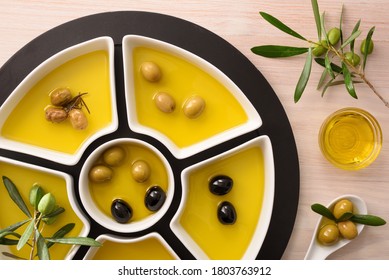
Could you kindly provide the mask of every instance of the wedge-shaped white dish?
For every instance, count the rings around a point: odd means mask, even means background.
[[[272,213],[275,187],[273,151],[270,139],[266,136],[260,136],[226,152],[187,168],[181,173],[182,185],[182,198],[179,208],[170,225],[172,230],[194,256],[198,259],[215,259],[199,243],[210,238],[214,238],[215,243],[222,239],[226,243],[211,246],[218,249],[217,253],[218,259],[255,259],[258,254],[266,236]],[[252,155],[255,148],[262,151],[263,170],[257,170],[260,177],[256,182],[250,178],[233,183],[233,188],[228,194],[216,196],[208,191],[208,183],[211,177],[224,170],[227,164],[224,160],[234,157],[245,152]],[[217,205],[214,201],[229,201],[235,205],[237,216],[236,222],[231,225],[221,225],[217,219]],[[248,245],[239,251],[243,251],[238,258],[233,254],[227,255],[226,251],[235,250],[234,246],[238,246],[243,241]],[[189,202],[198,204],[199,212],[190,212],[190,214],[184,215]],[[191,185],[191,180],[203,169],[206,179],[201,181],[204,185],[194,180],[195,184]],[[191,229],[192,233],[187,230],[183,224],[184,219],[189,219],[185,222],[192,224],[195,222],[199,225],[198,229]],[[245,236],[248,240],[242,240],[242,236],[235,234],[233,227],[239,227],[239,232],[246,234],[250,229],[250,233]],[[256,188],[263,188],[262,192],[257,193],[262,199],[252,200],[257,194],[249,191]],[[252,209],[260,211],[252,218],[244,219],[250,211],[257,211]],[[243,169],[238,173],[245,173],[247,169],[254,168],[247,165],[238,167]],[[262,205],[258,208],[249,203],[260,200]],[[199,188],[204,189],[202,198],[195,190]],[[204,214],[214,216],[213,220],[204,218]],[[217,162],[224,162],[216,167],[211,167]],[[189,200],[192,190],[196,194]],[[234,180],[232,174],[218,174],[230,176]],[[204,213],[202,209],[209,209],[210,211]],[[240,164],[245,161],[240,158]],[[231,236],[233,240],[224,237]],[[245,181],[245,187],[241,184]],[[253,225],[252,229],[247,228]],[[217,238],[219,233],[221,238]]]
[[[153,240],[157,242],[170,254],[173,259],[180,259],[177,255],[163,238],[157,233],[153,232],[140,237],[132,238],[119,237],[112,235],[108,234],[100,235],[95,239],[104,245],[101,246],[109,246],[106,242],[118,243],[123,245],[123,249],[127,245],[139,243],[143,242],[147,242],[149,240]],[[91,260],[95,257],[97,252],[102,249],[105,249],[109,251],[110,248],[96,247],[91,247],[88,251],[84,257],[84,260]],[[155,251],[148,247],[142,254],[146,255],[145,259],[155,260],[160,258],[155,257]],[[115,251],[110,251],[110,256],[106,256],[103,258],[107,260],[112,259],[116,260],[121,259],[118,255],[124,255],[125,258],[125,252],[121,253],[115,256]]]
[[[116,130],[118,126],[117,110],[116,105],[116,94],[114,70],[114,45],[111,37],[99,37],[73,46],[63,50],[49,58],[34,69],[14,90],[0,108],[0,114],[2,117],[0,120],[0,148],[11,150],[32,155],[68,165],[73,165],[77,163],[85,150],[91,142],[100,137]],[[86,104],[90,98],[100,99],[99,94],[109,94],[110,104],[104,106],[105,110],[110,111],[110,122],[107,124],[102,124],[94,131],[84,137],[75,152],[65,152],[50,148],[37,144],[37,139],[33,143],[25,139],[18,139],[10,137],[6,137],[3,132],[4,126],[8,118],[15,108],[19,104],[29,91],[48,75],[63,65],[72,60],[97,51],[102,51],[107,54],[108,60],[105,71],[107,72],[109,85],[109,93],[89,93],[85,96]],[[102,113],[92,107],[90,107],[91,114],[85,113],[90,123],[94,121],[92,118]],[[45,133],[53,137],[52,141],[58,141],[58,131],[51,133]],[[15,129],[21,129],[28,130],[33,134],[36,124],[28,128],[20,128],[16,125]],[[39,108],[39,113],[44,121],[44,108]],[[63,81],[58,81],[58,87],[64,87]],[[49,106],[49,92],[44,92],[43,95],[47,95],[48,104]],[[25,111],[25,118],[29,117],[28,112]],[[74,129],[74,135],[81,132]],[[62,79],[66,81],[66,76]],[[34,103],[30,106],[36,106]]]
[[[185,158],[243,134],[256,129],[262,125],[262,121],[258,113],[245,95],[235,83],[227,76],[217,68],[205,60],[183,49],[168,43],[158,40],[146,37],[135,35],[128,35],[123,38],[123,44],[124,74],[128,120],[130,126],[134,131],[154,137],[166,145],[175,157],[179,159]],[[178,145],[176,141],[159,130],[146,124],[146,125],[139,120],[139,114],[137,106],[135,82],[134,76],[139,69],[134,69],[134,51],[138,48],[146,48],[171,55],[196,67],[201,71],[206,73],[227,89],[246,114],[246,121],[232,126],[217,132],[204,139],[199,140],[187,145]],[[212,112],[212,106],[224,106],[222,99],[207,107],[205,107],[208,112]],[[165,125],[175,127],[177,132],[181,130],[180,126],[175,126],[175,119],[172,122]],[[189,131],[182,137],[191,138],[197,131]],[[169,77],[169,83],[173,83],[179,77]],[[224,114],[232,114],[226,106]],[[163,87],[169,89],[169,84],[164,82]],[[181,109],[181,103],[177,105],[176,111]],[[212,114],[203,119],[212,119]],[[196,127],[202,128],[201,122]],[[204,95],[204,100],[208,97]],[[206,88],[203,92],[207,92]],[[185,117],[181,115],[177,117]]]
[[[42,185],[43,190],[47,193],[52,192],[56,198],[57,202],[60,206],[65,208],[65,212],[60,215],[56,222],[51,225],[45,225],[43,231],[46,237],[49,237],[48,231],[56,231],[61,227],[68,223],[76,223],[76,227],[65,237],[86,237],[90,231],[90,223],[81,210],[76,198],[74,187],[74,183],[72,177],[68,174],[38,166],[2,157],[0,157],[0,166],[2,170],[2,176],[6,176],[15,184],[28,207],[30,207],[28,199],[29,191],[32,185],[19,184],[18,181],[29,181],[33,182],[36,178],[32,177],[31,174],[43,174],[39,177],[43,177],[42,181],[36,182]],[[8,195],[2,181],[1,183],[0,209],[9,215],[8,219],[16,219],[9,224],[4,224],[6,221],[0,221],[0,229],[25,219],[23,215]],[[76,245],[60,245],[63,246],[68,246],[69,249],[64,259],[72,259],[80,246]],[[56,181],[63,180],[66,185],[66,189],[62,191],[62,187],[55,184],[49,184]],[[10,246],[0,246],[2,251],[11,252]],[[24,226],[17,230],[21,235],[26,226]],[[56,250],[55,245],[50,249],[51,255],[56,255],[52,252]],[[72,215],[80,220],[77,221],[67,215]],[[7,211],[15,211],[12,217]],[[7,258],[0,254],[0,259]],[[17,179],[16,175],[22,176],[22,178]],[[13,206],[6,207],[10,202]],[[31,214],[33,210],[31,206]],[[71,206],[66,208],[66,205]],[[82,223],[82,225],[78,224],[77,223]],[[13,247],[16,249],[16,245]],[[1,208],[5,207],[6,209]]]

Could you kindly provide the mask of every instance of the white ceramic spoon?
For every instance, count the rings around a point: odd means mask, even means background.
[[[317,237],[320,225],[323,218],[322,216],[317,223],[310,245],[304,259],[307,260],[322,260],[326,259],[329,255],[351,242],[352,240],[342,238],[332,245],[327,246],[323,245],[319,242],[318,243]],[[331,209],[335,204],[337,202],[342,199],[346,199],[350,200],[353,204],[355,209],[356,209],[358,214],[367,214],[367,207],[365,202],[360,197],[353,195],[343,195],[333,200],[327,207],[327,208]],[[364,228],[364,224],[356,224],[358,233],[358,236]]]

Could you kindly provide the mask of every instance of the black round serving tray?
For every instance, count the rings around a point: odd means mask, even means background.
[[[91,230],[89,236],[95,238],[102,234],[114,234],[118,236],[137,237],[155,231],[163,237],[181,259],[194,259],[193,255],[184,246],[167,225],[178,209],[182,194],[180,176],[182,169],[231,149],[261,135],[268,135],[272,143],[275,168],[275,193],[271,220],[265,240],[256,258],[261,259],[281,259],[293,229],[299,198],[299,168],[298,155],[292,130],[286,114],[274,91],[262,75],[248,59],[228,42],[208,30],[190,22],[170,16],[154,13],[134,11],[118,11],[91,15],[68,22],[46,32],[30,42],[9,59],[0,69],[0,104],[2,104],[24,78],[43,61],[66,48],[100,36],[110,36],[115,42],[115,73],[119,126],[117,130],[94,141],[86,150],[78,163],[72,166],[64,165],[26,154],[0,149],[1,156],[49,168],[70,174],[73,178],[77,199],[86,216],[91,220]],[[188,158],[177,160],[162,143],[153,138],[133,132],[129,126],[127,120],[123,73],[122,40],[124,36],[130,34],[140,35],[164,41],[184,49],[206,60],[219,69],[237,85],[255,107],[262,119],[263,125],[258,129],[220,144]],[[121,137],[135,138],[148,142],[162,152],[172,167],[176,184],[173,202],[164,217],[153,226],[141,232],[124,234],[110,231],[93,221],[82,206],[78,191],[79,172],[86,159],[93,150],[107,141]],[[89,248],[81,247],[73,259],[82,259]]]

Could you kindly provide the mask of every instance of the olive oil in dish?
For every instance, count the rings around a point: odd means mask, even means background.
[[[381,130],[377,121],[371,114],[363,110],[355,108],[347,108],[338,111],[328,117],[321,127],[319,139],[321,149],[325,157],[336,166],[344,169],[355,170],[363,168],[369,165],[375,160],[379,153],[381,148],[382,137]]]
[[[261,211],[263,203],[265,183],[264,172],[264,159],[262,150],[258,147],[253,147],[241,151],[206,165],[190,173],[188,183],[188,197],[180,220],[180,224],[207,256],[211,259],[241,259],[253,238]],[[220,178],[220,175],[227,176],[233,180],[233,187],[227,192],[222,194],[214,194],[208,187],[213,178]],[[225,223],[219,220],[218,208],[226,202],[234,207],[234,219]]]

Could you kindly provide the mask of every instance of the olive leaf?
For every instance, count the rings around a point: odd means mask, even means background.
[[[374,33],[375,27],[373,26],[369,31],[366,38],[364,50],[364,55],[363,64],[362,68],[365,69],[367,60],[368,53],[368,49],[370,44],[373,33]]]
[[[3,245],[17,245],[19,240],[15,239],[10,239],[5,237],[12,235],[10,236],[14,236],[18,238],[22,237],[19,235],[21,234],[16,233],[12,231],[3,231],[0,235],[0,244]]]
[[[294,101],[295,103],[298,102],[301,97],[309,79],[311,71],[312,61],[312,50],[313,49],[309,48],[308,52],[302,73],[301,74],[298,82],[295,89],[294,97]]]
[[[65,211],[66,210],[62,207],[59,207],[57,208],[53,211],[48,214],[42,216],[44,217],[41,218],[49,218],[57,216]]]
[[[323,12],[321,17],[320,18],[320,24],[322,31],[324,35],[325,40],[328,44],[329,46],[329,41],[327,33],[325,26],[325,12]]]
[[[352,217],[353,217],[354,214],[351,212],[346,212],[342,214],[336,221],[337,222],[342,222],[348,220]]]
[[[17,260],[27,260],[24,258],[22,258],[15,255],[11,253],[7,252],[2,252],[3,255],[10,258]]]
[[[37,242],[37,253],[40,260],[50,260],[50,256],[47,244],[46,243],[45,239],[40,233],[38,229],[36,229],[35,234],[36,234]]]
[[[355,214],[349,219],[352,221],[356,223],[363,224],[371,226],[381,226],[386,224],[386,221],[378,216],[370,215]]]
[[[317,29],[318,39],[320,42],[321,38],[321,32],[322,30],[321,25],[321,21],[320,17],[319,8],[317,0],[311,0],[312,7],[316,24]]]
[[[333,220],[335,221],[336,219],[330,209],[329,209],[323,205],[319,204],[320,203],[316,203],[312,205],[311,204],[311,209],[316,213],[321,215],[331,220]]]
[[[328,51],[325,56],[325,67],[327,71],[333,80],[334,78],[335,80],[335,75],[333,70],[332,67],[331,62],[328,55]]]
[[[340,49],[342,49],[352,42],[356,40],[355,39],[359,36],[360,36],[361,32],[362,31],[358,30],[354,32],[345,40],[345,42],[341,45]]]
[[[317,90],[319,90],[323,85],[325,81],[328,74],[327,69],[324,69],[320,78],[317,86]]]
[[[20,209],[30,218],[32,218],[32,216],[24,201],[15,185],[8,177],[4,176],[2,177],[4,185],[6,188],[11,198]]]
[[[75,226],[75,224],[73,223],[69,223],[59,229],[58,231],[53,234],[52,238],[61,238],[63,237],[72,230]],[[48,242],[47,245],[48,249],[49,248],[55,244],[54,242]]]
[[[257,46],[252,48],[251,51],[256,54],[264,57],[273,58],[285,57],[289,57],[302,54],[308,52],[308,48],[302,47],[281,46],[273,45],[265,45],[263,46]]]
[[[99,242],[91,238],[87,237],[64,237],[62,238],[46,238],[47,241],[55,243],[68,244],[78,245],[82,245],[94,247],[99,247],[103,245]]]
[[[344,4],[342,4],[342,6],[340,16],[339,26],[340,34],[340,43],[342,46],[343,42],[343,22],[344,8]]]
[[[7,231],[14,231],[23,225],[32,220],[30,219],[26,219],[28,220],[21,221],[9,226],[8,227],[1,230],[0,229],[0,234]]]
[[[342,68],[343,72],[344,80],[345,85],[348,92],[353,98],[358,99],[357,95],[356,94],[352,78],[348,68],[346,64],[347,63],[342,62]]]
[[[353,29],[352,34],[358,31],[358,30],[360,26],[361,20],[359,20],[356,24]],[[355,39],[351,41],[350,44],[350,51],[354,53],[354,49]]]
[[[17,245],[17,250],[20,250],[28,241],[33,233],[35,221],[35,219],[32,219],[22,235],[21,236]]]
[[[342,71],[343,71],[341,67],[333,63],[330,63],[332,71],[336,72],[337,73],[342,73]],[[315,58],[314,60],[320,65],[324,67],[326,67],[325,63],[325,59],[321,58]]]
[[[267,13],[263,12],[260,12],[260,15],[267,21],[271,24],[279,29],[284,32],[297,38],[307,41],[308,40],[301,35],[287,26],[279,20],[271,15]]]

